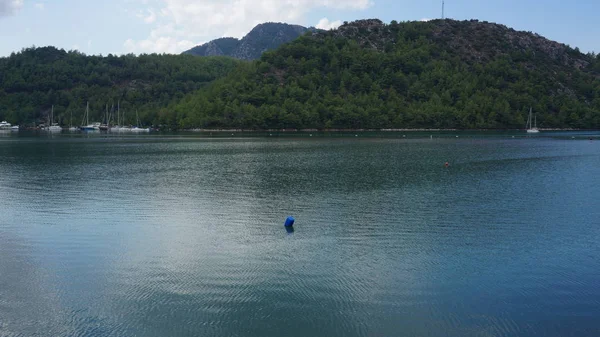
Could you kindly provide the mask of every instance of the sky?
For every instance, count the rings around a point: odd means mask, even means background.
[[[283,22],[326,29],[338,27],[342,22],[368,18],[378,18],[385,22],[425,20],[441,17],[441,0],[100,0],[0,0],[0,56],[7,56],[26,47],[51,45],[68,50],[78,50],[86,54],[161,53],[178,53],[216,38],[229,36],[241,38],[257,24],[265,22]],[[504,24],[515,29],[535,32],[552,40],[578,47],[584,52],[600,52],[600,0],[497,0],[445,0],[446,17],[459,20],[476,19]]]

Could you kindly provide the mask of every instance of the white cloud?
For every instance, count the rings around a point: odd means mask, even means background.
[[[45,4],[43,3],[35,3],[35,5],[34,5],[36,9],[40,10],[44,10],[45,8]]]
[[[373,0],[138,0],[140,4],[145,3],[144,9],[153,6],[161,9],[149,11],[150,15],[140,18],[149,20],[155,25],[149,37],[143,40],[137,40],[128,39],[124,44],[126,51],[135,53],[146,52],[159,52],[178,53],[197,44],[201,40],[207,40],[217,37],[229,36],[239,38],[246,34],[257,24],[267,22],[281,22],[305,24],[306,15],[315,9],[363,10],[373,6]],[[326,24],[330,26],[338,25],[338,21],[331,22],[327,20]]]
[[[162,36],[139,41],[129,39],[125,41],[124,45],[126,53],[169,53],[174,54],[192,48],[198,44],[188,40],[179,40],[174,37],[170,37]]]
[[[146,23],[151,24],[155,22],[157,18],[157,17],[156,13],[154,9],[147,9],[146,12],[148,13],[144,14],[143,12],[138,13],[136,16],[141,19]]]
[[[418,21],[424,22],[427,22],[433,20],[429,18],[423,18]]]
[[[0,0],[0,16],[10,15],[14,14],[20,10],[23,6],[24,0]]]
[[[330,22],[328,18],[324,18],[319,21],[319,22],[315,27],[319,29],[326,30],[327,30],[335,29],[342,25],[342,21],[340,20],[335,20],[337,21]]]

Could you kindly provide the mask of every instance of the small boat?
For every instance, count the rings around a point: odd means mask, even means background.
[[[79,129],[82,131],[90,132],[99,131],[100,131],[101,122],[97,122],[95,123],[89,124],[85,126],[81,126]]]
[[[13,126],[9,123],[5,121],[1,121],[3,122],[0,122],[0,130],[10,130],[12,127]]]
[[[53,123],[52,125],[46,128],[46,131],[53,132],[60,132],[62,131],[62,127],[57,124],[59,123]]]
[[[527,129],[527,133],[538,133],[540,132],[538,128],[537,127],[537,116],[532,114],[532,108],[530,108],[529,116],[528,119],[526,127]]]
[[[13,126],[9,129],[12,131],[19,131],[19,126],[17,125]]]

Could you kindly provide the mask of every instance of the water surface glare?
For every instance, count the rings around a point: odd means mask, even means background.
[[[189,136],[95,137],[73,136],[2,136],[0,144],[0,336],[482,336],[600,336],[600,141],[564,134],[530,137],[463,135],[459,137],[294,137],[216,138]],[[296,217],[295,233],[289,235],[282,225],[289,214]]]

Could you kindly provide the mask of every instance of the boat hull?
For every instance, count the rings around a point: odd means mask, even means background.
[[[133,132],[142,133],[146,132],[150,132],[150,129],[148,128],[132,128],[128,131]]]
[[[53,126],[46,128],[43,130],[50,132],[60,132],[62,131],[62,127],[58,126]]]

